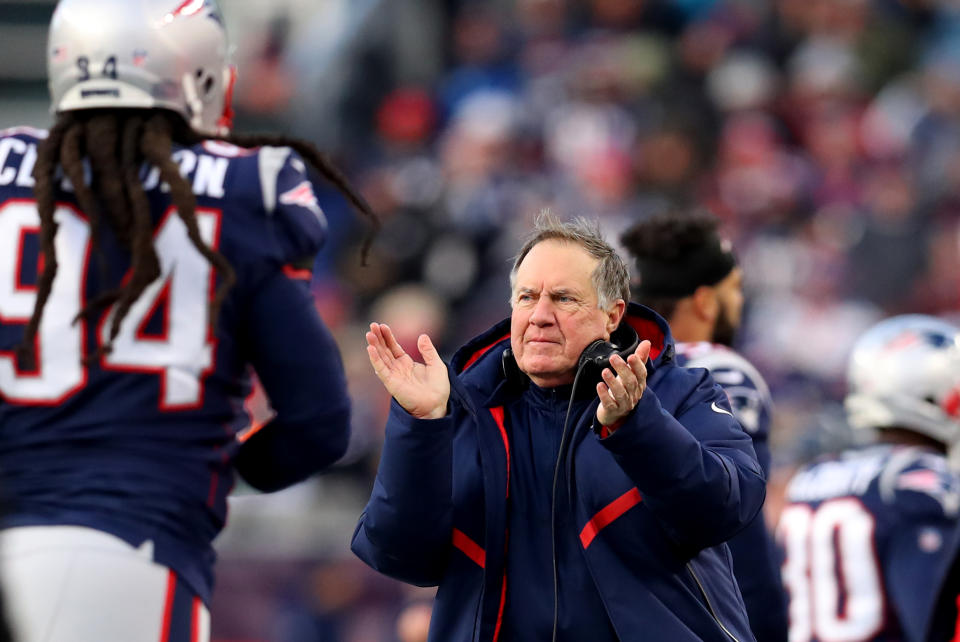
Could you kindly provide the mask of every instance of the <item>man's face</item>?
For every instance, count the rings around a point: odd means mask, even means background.
[[[718,311],[713,330],[712,342],[732,347],[736,333],[740,327],[742,311],[744,300],[742,288],[742,271],[740,267],[734,267],[730,274],[714,286],[717,298]]]
[[[539,243],[532,248],[518,268],[515,288],[512,294],[511,346],[519,368],[540,387],[554,387],[572,382],[579,357],[584,348],[598,338],[608,339],[623,314],[624,304],[621,300],[609,312],[597,308],[598,298],[591,277],[599,261],[579,245],[551,239]]]

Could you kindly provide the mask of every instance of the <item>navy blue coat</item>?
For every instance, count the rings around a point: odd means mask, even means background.
[[[559,559],[559,564],[586,563],[618,636],[623,642],[753,640],[725,541],[749,523],[761,508],[765,492],[764,479],[749,438],[730,413],[727,397],[706,371],[681,369],[672,362],[673,344],[666,321],[647,308],[631,303],[626,320],[653,345],[648,367],[648,386],[634,411],[612,436],[601,439],[591,430],[598,401],[574,419],[571,445],[566,461],[572,507],[584,555],[575,560]],[[458,350],[450,365],[452,389],[447,417],[431,420],[416,420],[394,401],[386,428],[386,439],[372,495],[356,529],[351,550],[376,570],[417,586],[439,585],[429,639],[438,642],[497,641],[504,604],[510,450],[504,406],[518,401],[517,387],[504,376],[500,358],[509,344],[509,320],[505,320]]]

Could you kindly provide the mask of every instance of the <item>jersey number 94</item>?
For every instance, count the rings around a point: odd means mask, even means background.
[[[203,397],[203,379],[214,364],[214,342],[208,326],[208,304],[214,284],[213,268],[191,244],[184,224],[170,207],[156,229],[154,241],[161,266],[161,276],[146,288],[121,324],[111,351],[100,359],[101,369],[156,374],[162,379],[159,406],[162,410],[179,410],[200,407]],[[59,204],[54,214],[58,229],[55,241],[58,269],[37,336],[35,371],[26,371],[19,367],[12,352],[0,350],[0,393],[9,402],[33,405],[58,405],[87,384],[87,368],[84,364],[87,323],[76,318],[85,304],[84,291],[92,244],[90,225],[81,212],[69,205]],[[11,200],[0,206],[0,321],[5,324],[27,324],[37,298],[36,286],[22,283],[25,237],[39,232],[39,216],[33,200]],[[196,209],[201,237],[210,247],[217,248],[220,223],[220,211],[201,208]],[[115,308],[111,307],[98,318],[97,342],[106,342]],[[145,327],[160,312],[164,329],[159,333],[146,334]]]

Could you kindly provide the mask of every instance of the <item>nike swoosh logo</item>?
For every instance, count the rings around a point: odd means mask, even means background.
[[[711,410],[717,413],[721,414],[725,414],[733,417],[732,413],[718,406],[715,401],[711,403]]]

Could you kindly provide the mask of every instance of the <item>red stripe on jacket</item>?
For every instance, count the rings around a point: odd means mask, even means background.
[[[600,530],[608,525],[624,514],[628,510],[642,501],[642,497],[638,489],[634,487],[619,497],[595,514],[581,530],[580,539],[584,549],[588,548]]]
[[[500,601],[496,625],[492,642],[497,642],[499,638],[499,634],[501,630],[504,610],[505,606],[505,601],[507,586],[507,582],[506,573],[504,573],[501,592]]]
[[[453,545],[461,551],[481,568],[485,567],[485,550],[464,533],[455,527],[453,530]]]
[[[506,497],[509,498],[510,475],[510,449],[509,440],[505,426],[505,416],[503,407],[494,407],[489,409],[499,429],[504,444],[506,459],[507,478],[506,489]],[[506,570],[504,567],[500,599],[496,624],[493,638],[493,642],[497,642],[502,625],[503,614],[505,607],[506,592],[507,588],[506,583]],[[509,536],[505,534],[504,552],[506,553]]]
[[[510,471],[510,452],[509,441],[505,426],[504,412],[503,407],[494,407],[489,410],[499,429],[504,445],[506,457],[507,478],[506,491],[506,496],[509,497]]]

